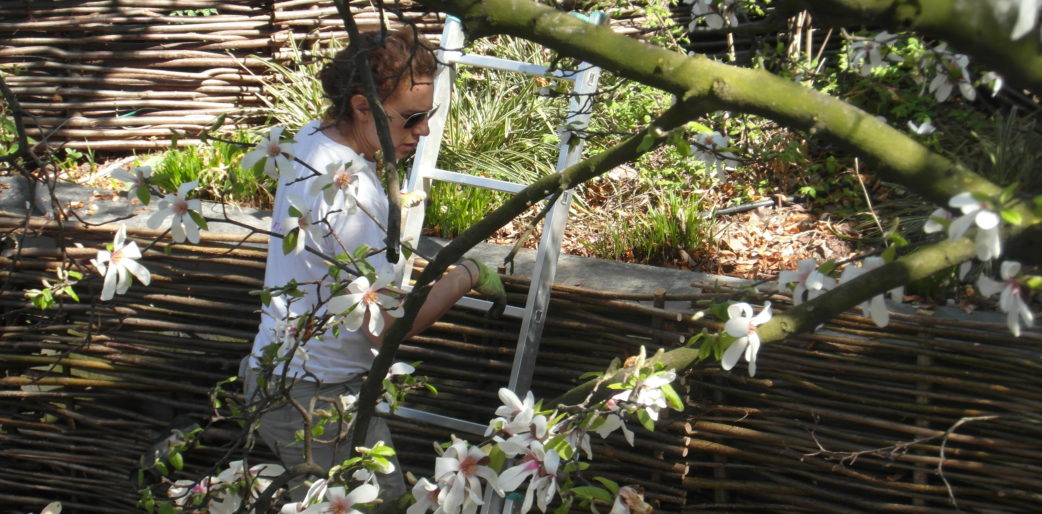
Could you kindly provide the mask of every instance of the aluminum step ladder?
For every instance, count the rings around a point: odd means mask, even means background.
[[[583,63],[575,70],[551,70],[546,66],[480,55],[470,55],[463,52],[464,36],[460,20],[447,15],[437,57],[439,65],[434,77],[434,105],[440,106],[429,120],[430,133],[419,141],[413,165],[404,182],[404,191],[429,190],[435,180],[509,193],[517,193],[527,185],[441,169],[436,166],[441,147],[457,66],[466,65],[527,74],[572,83],[571,98],[567,116],[562,126],[566,128],[587,127],[600,75],[600,68]],[[530,389],[539,345],[546,318],[551,286],[554,280],[564,231],[572,198],[572,190],[567,190],[559,196],[545,218],[529,292],[524,309],[508,305],[503,315],[523,319],[508,386],[522,398]],[[442,415],[401,406],[395,413],[397,417],[435,425],[461,432],[482,435],[487,426]],[[583,144],[583,138],[563,136],[556,168],[558,172],[580,161]],[[423,223],[424,205],[411,207],[402,230],[402,239],[418,242]],[[456,305],[487,310],[492,303],[476,298],[465,297]],[[588,16],[573,13],[576,17],[595,24],[607,23],[607,17],[598,12]],[[407,265],[402,285],[407,290],[412,267]]]

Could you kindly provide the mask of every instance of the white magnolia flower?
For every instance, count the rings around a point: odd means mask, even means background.
[[[497,408],[495,413],[498,417],[490,421],[485,433],[486,437],[496,431],[502,432],[508,435],[514,435],[521,432],[527,431],[535,415],[534,408],[534,396],[530,390],[523,401],[511,390],[507,388],[500,388],[498,393],[503,405]]]
[[[883,51],[887,50],[889,42],[894,36],[884,30],[869,40],[858,40],[851,43],[849,49],[849,63],[851,68],[855,68],[863,76],[869,76],[873,69],[882,65],[886,57],[899,60],[899,56]]]
[[[153,170],[150,166],[139,166],[133,168],[128,171],[121,169],[114,171],[112,176],[128,184],[127,194],[128,198],[139,198],[143,203],[147,204],[150,197],[148,192],[149,188],[149,184],[148,180],[151,175]]]
[[[652,419],[657,421],[661,409],[669,406],[662,391],[661,387],[674,381],[677,374],[673,371],[668,371],[650,376],[635,388],[631,390],[625,390],[613,396],[616,401],[632,403],[635,408],[643,408]]]
[[[910,130],[917,135],[922,136],[926,136],[931,134],[936,131],[936,127],[932,123],[932,122],[929,118],[925,118],[927,119],[918,125],[911,121],[908,121],[907,124]]]
[[[330,163],[324,171],[320,171],[320,175],[311,179],[309,193],[313,195],[323,194],[325,203],[332,206],[337,199],[337,193],[342,192],[342,205],[337,205],[333,208],[344,210],[348,215],[357,212],[357,199],[359,192],[359,175],[368,166],[358,159],[347,162],[343,161]]]
[[[617,414],[609,414],[604,418],[604,422],[594,428],[594,431],[603,438],[607,438],[614,430],[621,428],[625,438],[630,445],[634,446],[634,437],[632,433],[625,424],[621,416]],[[613,400],[608,403],[613,405]]]
[[[62,511],[62,506],[61,502],[52,502],[45,506],[43,510],[41,510],[40,514],[60,514]]]
[[[137,262],[142,256],[135,242],[126,243],[126,224],[121,224],[115,235],[112,246],[112,250],[99,250],[96,258],[90,261],[104,277],[104,283],[101,297],[103,301],[111,300],[115,294],[124,294],[131,284],[131,274],[135,277],[144,285],[149,285],[151,277],[149,270]]]
[[[726,26],[733,27],[738,25],[735,6],[736,0],[685,0],[685,3],[691,3],[691,18],[693,20],[689,26],[689,31],[694,31],[698,29],[697,22],[703,18],[706,24],[709,29],[717,30]]]
[[[727,349],[724,353],[721,361],[722,369],[731,370],[743,355],[745,359],[749,364],[748,368],[749,376],[755,376],[756,368],[756,358],[760,345],[760,341],[756,327],[765,323],[771,319],[770,301],[767,301],[760,313],[754,316],[752,307],[747,303],[742,302],[733,304],[728,307],[729,320],[725,323],[725,331],[730,335],[737,338]]]
[[[516,490],[526,479],[530,480],[520,512],[524,514],[530,510],[534,498],[540,511],[545,512],[548,505],[555,495],[557,490],[557,472],[560,461],[560,457],[555,450],[546,451],[539,442],[533,444],[520,463],[503,471],[498,478],[498,488],[505,493]]]
[[[619,490],[612,508],[609,514],[651,514],[653,510],[651,506],[644,501],[643,490],[636,486],[623,486]]]
[[[928,91],[933,94],[938,102],[944,102],[950,95],[953,89],[957,86],[962,95],[969,101],[975,100],[976,91],[971,81],[968,69],[969,59],[966,55],[949,53],[943,44],[936,49],[938,53],[934,71],[936,75],[929,85]]]
[[[396,317],[400,317],[404,314],[404,310],[395,299],[381,292],[393,280],[393,273],[388,272],[378,275],[376,281],[371,284],[366,276],[360,276],[348,285],[349,293],[331,298],[328,303],[327,309],[330,313],[339,314],[351,309],[349,313],[345,314],[341,321],[346,329],[350,331],[357,331],[361,326],[367,312],[369,316],[368,329],[370,333],[377,336],[381,334],[385,325],[383,313]]]
[[[358,510],[357,505],[370,503],[377,499],[379,492],[378,486],[368,483],[359,486],[348,493],[344,487],[328,487],[325,491],[326,501],[308,507],[300,513],[302,514],[362,514],[363,510]]]
[[[889,312],[886,305],[884,294],[880,294],[860,304],[864,316],[871,318],[878,327],[886,327],[889,322]],[[848,265],[843,271],[840,278],[840,283],[845,283],[854,278],[874,269],[881,267],[886,263],[882,257],[867,257],[863,261],[861,266]],[[895,300],[900,302],[903,297],[904,287],[898,287],[886,292]]]
[[[539,414],[530,418],[526,424],[520,416],[514,418],[504,425],[497,424],[501,433],[511,436],[507,440],[498,435],[494,437],[498,447],[509,457],[513,457],[527,451],[532,445],[540,442],[547,436],[548,422],[545,415]]]
[[[435,469],[435,478],[441,487],[437,500],[445,514],[469,513],[475,512],[478,506],[483,505],[481,478],[485,479],[494,489],[498,489],[498,475],[487,465],[488,457],[479,447],[469,445],[466,441],[458,440],[444,452],[443,456],[436,458]]]
[[[953,220],[949,227],[949,238],[953,240],[962,237],[972,225],[976,225],[978,229],[975,239],[976,251],[979,260],[986,261],[998,257],[1001,253],[1000,222],[1000,215],[986,203],[978,200],[969,192],[963,192],[952,197],[948,203],[951,207],[960,209],[964,215]]]
[[[289,194],[287,198],[292,208],[288,216],[284,218],[283,225],[286,236],[294,230],[298,230],[296,244],[293,250],[294,254],[298,254],[303,251],[309,240],[314,247],[319,247],[323,234],[320,224],[321,220],[317,219],[307,203],[297,195]],[[293,215],[295,210],[299,216]]]
[[[981,76],[981,83],[987,85],[992,91],[991,97],[995,97],[1003,87],[1004,81],[1002,77],[994,72],[990,71]]]
[[[309,358],[304,346],[298,339],[297,319],[292,317],[288,319],[279,319],[273,329],[274,335],[273,341],[278,347],[277,353],[279,357],[286,358],[289,354],[290,350],[294,351],[292,356],[302,362],[306,362]]]
[[[729,147],[729,138],[715,131],[713,132],[701,133],[697,135],[695,141],[696,145],[692,147],[691,153],[695,158],[704,162],[708,168],[715,170],[717,180],[725,180],[724,169],[734,168],[737,164],[734,154],[730,152],[721,151]]]
[[[193,243],[199,243],[199,228],[191,214],[192,210],[198,214],[201,209],[201,200],[197,199],[188,200],[187,196],[198,184],[198,180],[184,183],[180,185],[176,194],[167,195],[159,202],[157,211],[147,220],[148,227],[152,229],[158,229],[163,223],[166,218],[171,217],[172,221],[170,229],[174,241],[180,243],[187,240]]]
[[[267,137],[262,139],[255,148],[243,156],[241,164],[243,168],[253,168],[261,159],[265,159],[264,170],[270,177],[275,178],[282,174],[287,174],[292,170],[293,146],[292,142],[280,142],[281,135],[285,127],[281,126],[277,126],[270,131]]]
[[[779,273],[778,280],[780,286],[786,287],[791,283],[795,283],[793,291],[793,304],[798,305],[805,301],[804,296],[806,294],[806,301],[812,300],[835,286],[836,280],[818,271],[815,259],[804,259],[798,262],[797,271],[786,270]]]
[[[1000,292],[999,306],[1001,310],[1007,314],[1007,324],[1011,332],[1015,337],[1019,337],[1021,330],[1020,324],[1022,319],[1024,326],[1033,327],[1034,316],[1025,300],[1022,286],[1017,280],[1021,267],[1020,263],[1015,261],[1004,261],[1000,268],[1001,283],[983,275],[978,278],[977,287],[984,296],[990,296]]]
[[[438,496],[441,490],[436,483],[430,482],[427,478],[421,477],[413,487],[412,493],[417,502],[407,508],[406,514],[424,514],[429,511],[438,511],[439,507],[438,502]]]

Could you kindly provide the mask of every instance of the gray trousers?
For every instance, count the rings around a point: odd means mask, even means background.
[[[304,461],[303,442],[295,442],[295,434],[304,428],[303,416],[293,405],[288,402],[263,414],[258,431],[262,439],[281,460],[287,469]],[[299,404],[307,408],[313,399],[323,398],[315,402],[315,410],[322,409],[336,413],[336,408],[326,399],[335,401],[342,395],[359,393],[364,377],[359,376],[346,382],[332,383],[320,383],[304,380],[294,381],[290,387],[290,396]],[[350,427],[331,422],[326,424],[324,433],[314,439],[311,450],[314,462],[327,470],[350,457]],[[395,470],[389,474],[376,473],[383,507],[389,507],[407,491],[397,457],[391,457]],[[391,435],[385,421],[381,417],[373,416],[368,427],[366,443],[369,447],[380,441],[392,447]],[[258,401],[257,388],[257,371],[248,366],[249,356],[241,363],[239,376],[243,378],[245,398],[249,404]],[[291,482],[291,496],[295,502],[302,500],[307,490],[300,486],[304,479],[299,479]]]

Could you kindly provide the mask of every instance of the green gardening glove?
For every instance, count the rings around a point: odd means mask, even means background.
[[[472,257],[465,260],[472,261],[477,267],[479,271],[479,275],[473,289],[479,293],[483,297],[491,301],[493,305],[489,310],[487,314],[490,318],[499,318],[502,314],[505,308],[507,301],[505,290],[498,273]]]

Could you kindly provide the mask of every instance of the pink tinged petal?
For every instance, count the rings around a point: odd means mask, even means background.
[[[610,433],[622,426],[622,422],[619,416],[613,414],[607,416],[602,424],[597,427],[594,431],[603,438],[607,438]]]
[[[370,284],[369,280],[366,276],[361,276],[352,281],[348,286],[348,290],[353,293],[363,293],[368,291]]]
[[[974,86],[966,79],[968,76],[964,71],[964,79],[959,82],[959,89],[961,94],[969,101],[974,101],[976,97],[976,90]]]
[[[978,259],[985,261],[999,257],[1001,254],[1001,238],[997,227],[990,230],[979,229],[975,239],[975,248]]]
[[[749,341],[749,336],[745,336],[739,338],[733,342],[731,344],[724,353],[721,360],[721,365],[724,370],[731,370],[735,365],[744,353]]]
[[[748,371],[750,377],[754,377],[756,372],[756,362],[760,344],[760,340],[756,332],[749,335],[749,341],[745,353],[745,357],[748,363]]]
[[[122,262],[122,266],[128,271],[135,276],[142,285],[149,285],[151,277],[147,268],[136,262],[125,258]]]
[[[199,227],[189,218],[184,224],[184,231],[187,238],[191,243],[196,244],[200,242],[200,236]]]
[[[361,503],[368,503],[377,499],[379,493],[379,489],[377,486],[370,484],[363,484],[346,495],[346,498],[351,505]]]
[[[750,318],[734,318],[729,320],[725,324],[725,331],[733,337],[743,337],[749,333],[750,325],[749,326]]]
[[[373,304],[368,306],[369,318],[368,331],[375,336],[379,336],[383,331],[385,322],[381,310],[377,305]]]
[[[965,214],[976,211],[980,208],[980,202],[974,198],[971,192],[964,192],[954,195],[949,201],[949,206],[955,208],[960,209],[961,212]]]
[[[959,265],[958,275],[960,280],[964,280],[972,268],[972,261],[968,260]]]
[[[252,169],[262,158],[266,158],[266,152],[263,148],[264,143],[262,142],[260,146],[246,153],[243,157],[241,163],[241,167],[245,169]]]
[[[768,301],[766,301],[762,310],[754,317],[750,321],[751,325],[758,326],[763,324],[770,320],[772,315],[771,307],[771,303]]]
[[[923,231],[926,233],[935,233],[944,229],[944,225],[937,219],[946,220],[950,220],[951,216],[949,212],[942,208],[938,208],[931,213],[929,218],[923,226]]]
[[[101,300],[107,301],[112,299],[116,290],[118,270],[115,266],[110,266],[107,274],[105,273]]]
[[[454,473],[459,470],[459,460],[451,457],[437,457],[435,464],[436,465],[435,470],[434,477],[437,481],[443,479],[446,474]]]
[[[631,447],[634,446],[634,435],[632,431],[628,429],[624,422],[620,427],[626,440]]]
[[[752,316],[752,308],[748,303],[740,302],[739,303],[735,303],[729,306],[727,311],[729,319],[748,318]]]
[[[1030,32],[1034,27],[1037,20],[1039,9],[1039,3],[1035,0],[1019,0],[1017,7],[1016,20],[1010,35],[1010,40],[1015,40],[1019,39]]]
[[[171,213],[170,211],[159,206],[159,207],[148,219],[146,223],[149,228],[154,230],[159,228],[165,220]]]
[[[883,295],[877,295],[870,300],[870,305],[869,309],[871,318],[878,327],[886,327],[889,322],[889,313],[887,309]]]
[[[1009,280],[1016,277],[1020,273],[1021,265],[1018,261],[1005,261],[1001,264],[1000,271],[1000,276],[1005,280]]]
[[[182,199],[186,199],[188,194],[196,187],[198,186],[199,180],[194,181],[186,182],[179,185],[178,190],[177,196]]]
[[[986,209],[977,210],[974,220],[978,228],[985,230],[990,230],[998,226],[1000,222],[1000,218],[997,212]]]
[[[182,243],[186,240],[186,236],[183,224],[175,220],[175,222],[171,224],[170,228],[172,237],[175,242]]]
[[[972,226],[974,219],[973,214],[968,214],[955,218],[949,226],[949,239],[954,240],[963,237],[968,229]]]
[[[1021,333],[1021,328],[1019,323],[1018,314],[1017,310],[1009,310],[1007,316],[1007,325],[1011,332],[1014,337],[1019,337]]]

